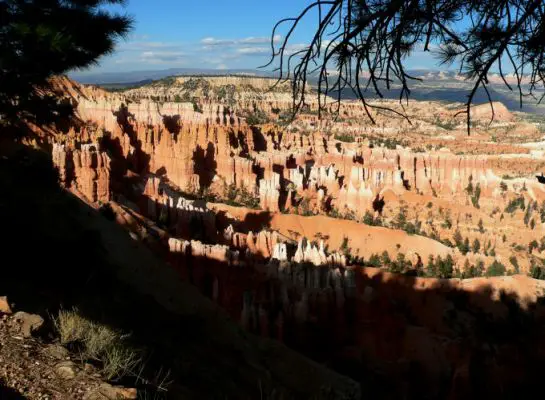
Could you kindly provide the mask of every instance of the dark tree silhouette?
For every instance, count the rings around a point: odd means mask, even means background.
[[[2,0],[0,4],[0,122],[13,124],[20,121],[31,120],[42,123],[62,113],[68,114],[72,111],[70,104],[60,102],[55,96],[49,81],[53,75],[62,74],[70,70],[84,68],[96,63],[99,57],[113,51],[117,39],[124,37],[130,30],[133,21],[127,16],[108,12],[102,7],[108,5],[123,4],[124,0]]]
[[[465,107],[468,135],[470,127],[470,109],[478,89],[482,88],[488,97],[494,118],[493,103],[488,89],[490,73],[497,71],[507,88],[518,91],[521,106],[525,96],[541,101],[544,95],[537,96],[545,86],[545,25],[544,20],[545,6],[542,0],[317,0],[310,4],[297,16],[280,20],[274,27],[271,41],[272,55],[269,65],[278,62],[279,81],[292,79],[294,115],[304,107],[309,77],[314,76],[318,79],[320,113],[326,109],[326,94],[335,95],[339,107],[342,90],[348,89],[361,99],[370,121],[375,122],[371,109],[392,112],[410,121],[403,108],[402,102],[410,97],[410,82],[420,80],[408,73],[405,66],[406,58],[415,50],[431,51],[434,47],[440,63],[459,65],[459,70],[472,84]],[[304,18],[317,16],[317,28],[308,46],[295,52],[290,45],[294,31]],[[399,109],[370,104],[366,99],[372,91],[382,99],[384,90],[390,90],[394,84],[401,86]],[[288,30],[279,47],[275,47],[275,37],[283,24],[288,24]],[[509,69],[513,72],[516,84],[511,85],[506,77]]]

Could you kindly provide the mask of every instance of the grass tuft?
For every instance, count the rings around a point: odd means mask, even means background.
[[[128,336],[99,323],[93,322],[81,316],[76,308],[69,310],[60,310],[58,315],[53,322],[60,337],[61,345],[77,345],[81,348],[80,352],[82,359],[98,362],[101,366],[100,373],[108,380],[118,380],[126,376],[134,376],[143,363],[143,359],[137,350],[132,347],[126,340]]]

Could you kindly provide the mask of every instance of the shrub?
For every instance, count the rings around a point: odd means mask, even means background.
[[[58,316],[55,318],[54,323],[56,329],[60,336],[61,344],[65,345],[79,341],[85,337],[86,331],[89,325],[88,321],[80,316],[75,308],[73,311],[60,310]]]
[[[304,216],[310,216],[314,215],[311,209],[310,208],[310,200],[307,198],[303,198],[300,202],[297,209],[298,213],[299,213]]]
[[[530,242],[528,246],[528,252],[531,253],[534,249],[538,249],[539,247],[538,241],[534,240]]]
[[[498,276],[502,276],[505,275],[506,269],[504,265],[496,260],[487,268],[486,275],[488,277]]]
[[[463,238],[459,229],[456,229],[455,233],[454,234],[453,239],[455,243],[455,245],[460,249],[463,244]]]
[[[460,249],[461,253],[465,255],[470,251],[470,248],[469,239],[466,237]]]
[[[407,265],[407,262],[405,258],[405,254],[401,253],[398,253],[395,262],[391,263],[389,268],[390,272],[396,273],[400,273],[404,271]]]
[[[464,270],[461,277],[464,279],[470,278],[481,277],[483,273],[484,269],[484,265],[482,261],[478,262],[477,266],[473,265],[468,266],[470,261],[466,260],[466,262]]]
[[[366,211],[362,220],[363,223],[369,225],[374,225],[374,218],[373,214],[369,211]]]
[[[349,257],[351,252],[351,248],[349,246],[349,238],[345,236],[344,235],[343,240],[339,249],[346,257]]]
[[[386,250],[382,252],[381,259],[382,265],[383,265],[387,266],[391,264],[391,260],[387,251]]]
[[[331,208],[331,209],[327,214],[328,216],[332,218],[341,219],[342,217],[341,213],[339,212],[337,208]]]
[[[194,112],[201,113],[203,113],[203,109],[202,108],[198,103],[194,101],[192,104],[193,104],[193,108]]]
[[[455,121],[451,120],[444,122],[437,117],[435,118],[434,124],[446,130],[454,130],[457,125]]]
[[[407,207],[403,205],[400,209],[395,222],[396,227],[403,230],[407,222]]]
[[[110,380],[114,379],[117,380],[129,375],[136,375],[139,368],[142,364],[142,358],[138,351],[133,348],[127,342],[127,336],[106,326],[88,320],[80,315],[76,308],[69,311],[65,310],[60,310],[58,315],[54,320],[54,326],[59,334],[61,343],[67,346],[77,346],[80,352],[83,361],[98,361],[101,366],[100,370],[105,379]]]
[[[526,211],[524,217],[524,222],[525,226],[527,226],[529,225],[529,221],[531,216],[531,208],[529,205],[526,209]]]
[[[406,223],[404,229],[407,233],[411,235],[416,234],[418,233],[419,229],[417,229],[417,225],[416,227],[413,223],[409,222],[410,223]]]
[[[469,177],[469,181],[467,186],[465,190],[468,195],[473,195],[473,184],[472,182],[473,178],[471,174]]]
[[[101,372],[107,380],[118,379],[130,374],[136,373],[138,367],[142,364],[142,360],[138,354],[128,347],[116,345],[106,346],[101,356],[102,366]]]
[[[502,192],[506,192],[508,188],[506,183],[502,181],[500,184],[500,188]]]
[[[249,208],[254,209],[258,209],[260,206],[260,201],[258,197],[254,196],[244,187],[242,187],[239,192],[239,202],[243,205]]]
[[[235,184],[231,184],[224,187],[224,195],[227,204],[236,206],[236,200],[238,196],[238,190]]]
[[[485,232],[485,231],[482,219],[479,219],[478,223],[478,227],[479,231],[481,234]]]
[[[475,276],[483,276],[485,268],[484,267],[484,262],[482,260],[478,260],[476,268],[478,275]]]
[[[481,245],[480,246],[480,241],[476,238],[473,242],[472,249],[473,253],[478,253],[480,249]]]
[[[449,253],[444,260],[439,256],[436,258],[430,255],[426,268],[426,274],[431,277],[436,277],[445,279],[449,279],[453,277],[454,269],[454,261]]]
[[[334,136],[335,139],[346,143],[351,143],[355,142],[355,139],[353,135],[345,133],[336,133]]]
[[[430,210],[433,206],[433,204],[431,201],[427,203],[427,208],[430,208]]]
[[[452,222],[451,218],[450,211],[445,215],[444,223],[443,221],[442,227],[446,229],[451,229],[452,227]]]
[[[380,267],[381,263],[381,261],[379,255],[375,254],[372,254],[368,262],[369,265],[376,268]]]
[[[357,217],[354,211],[350,209],[349,211],[348,209],[344,215],[344,219],[355,221],[357,220]]]
[[[542,237],[540,240],[539,247],[539,251],[541,252],[545,250],[545,237]]]
[[[239,188],[234,184],[225,185],[223,191],[223,197],[222,201],[229,205],[234,206],[244,206],[253,209],[259,209],[260,205],[259,198],[250,193],[245,187]]]
[[[428,262],[426,266],[426,275],[430,277],[436,276],[436,273],[434,259],[432,255],[430,255],[428,259]]]
[[[536,261],[532,259],[531,264],[529,271],[529,276],[535,279],[545,280],[545,268],[542,267],[544,266],[540,266],[536,265]]]
[[[261,110],[257,109],[252,113],[251,113],[246,117],[246,121],[248,125],[257,125],[264,124],[270,122],[270,120],[266,113]]]
[[[474,194],[471,196],[471,200],[474,207],[478,209],[479,207],[480,209],[479,202],[481,191],[480,184],[478,183],[477,183]]]
[[[525,200],[523,196],[519,196],[514,199],[511,200],[508,204],[505,209],[505,212],[512,213],[518,208],[519,208],[524,211],[525,207]]]
[[[517,273],[519,272],[519,267],[517,258],[515,256],[511,256],[509,259],[510,263],[512,264],[514,268]]]
[[[440,263],[438,270],[440,279],[441,278],[447,279],[452,278],[453,274],[454,261],[451,256],[452,255],[448,254],[445,260]],[[440,257],[439,260],[441,261]]]

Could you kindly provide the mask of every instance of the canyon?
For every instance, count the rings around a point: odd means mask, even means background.
[[[268,78],[230,77],[171,77],[122,92],[113,93],[58,77],[53,84],[75,108],[77,117],[64,132],[32,127],[37,137],[33,144],[49,151],[63,187],[96,209],[113,213],[116,222],[170,265],[180,279],[194,285],[248,331],[278,341],[360,382],[395,380],[384,396],[391,398],[406,393],[410,397],[455,398],[480,394],[474,379],[498,386],[498,393],[519,393],[528,377],[515,373],[540,364],[544,344],[537,334],[544,329],[541,301],[545,291],[545,253],[545,195],[543,130],[545,122],[496,104],[493,122],[487,105],[474,106],[472,133],[468,137],[464,120],[455,116],[461,105],[441,102],[410,102],[407,121],[387,111],[373,110],[376,124],[368,122],[362,104],[354,101],[333,102],[323,113],[309,90],[309,103],[296,117],[291,115],[292,99],[289,85]],[[525,323],[510,330],[505,326],[515,313]],[[396,107],[396,101],[381,100],[376,105]]]

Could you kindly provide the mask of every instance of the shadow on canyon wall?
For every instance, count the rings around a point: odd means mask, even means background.
[[[193,154],[194,173],[199,176],[199,182],[200,188],[204,189],[208,189],[212,183],[212,179],[216,174],[217,163],[215,160],[215,149],[213,144],[209,142],[207,146],[206,150],[199,146],[198,145],[196,149]]]

